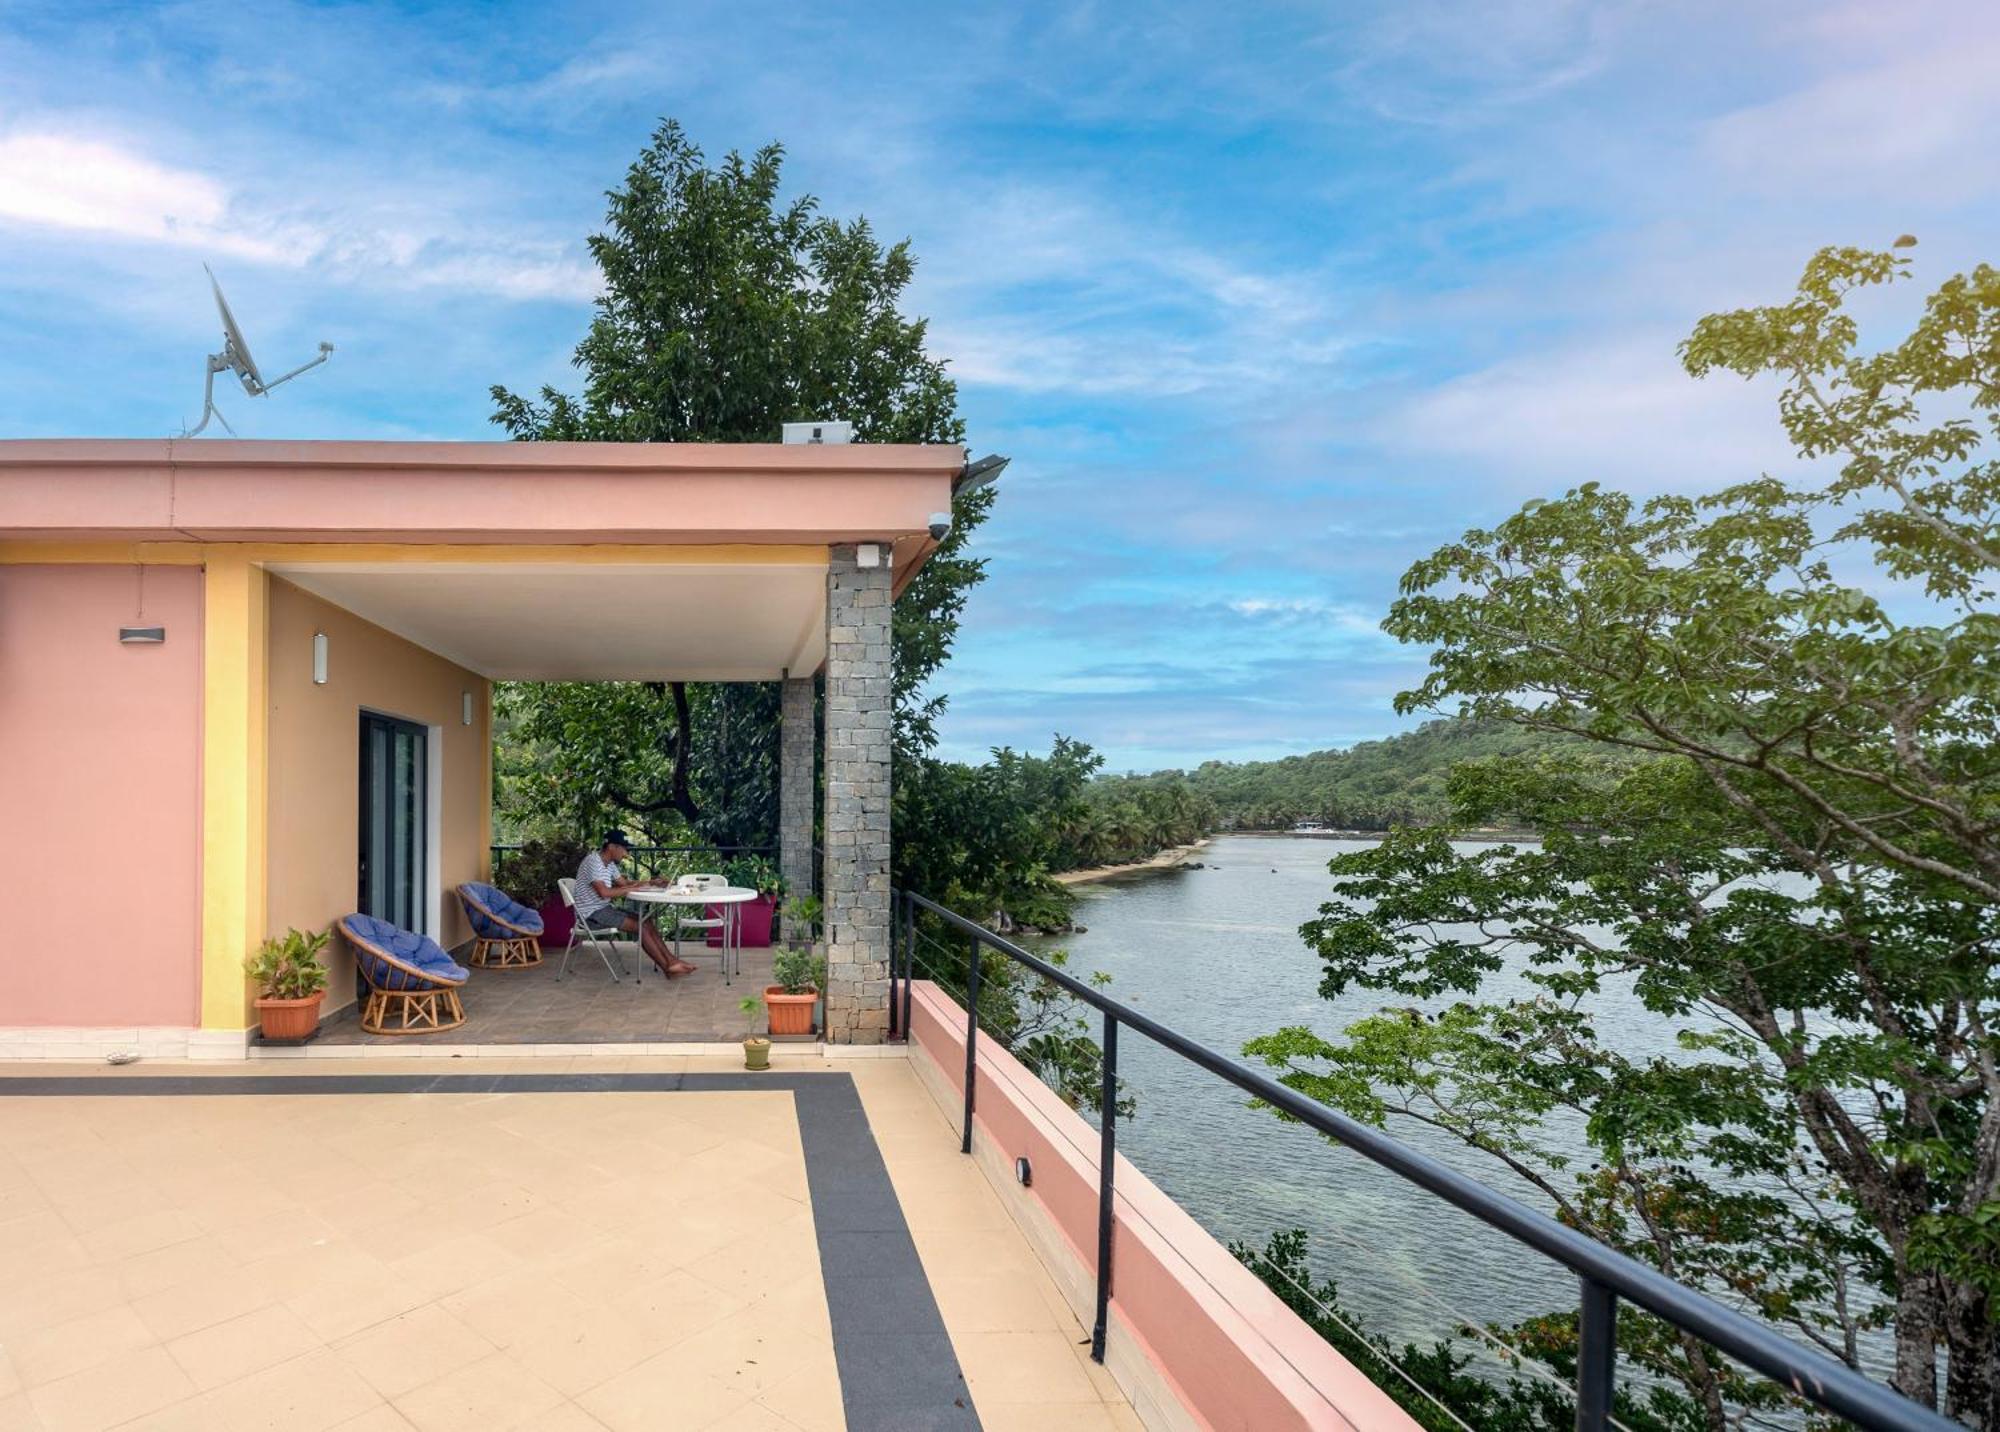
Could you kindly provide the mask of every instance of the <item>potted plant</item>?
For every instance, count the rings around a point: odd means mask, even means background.
[[[561,950],[569,940],[574,917],[561,898],[555,882],[562,877],[574,877],[586,851],[583,846],[573,840],[562,838],[530,841],[495,866],[494,883],[528,904],[536,906],[544,922],[541,943],[546,948]]]
[[[784,933],[788,947],[794,951],[809,949],[813,943],[823,908],[822,903],[818,897],[808,893],[792,897],[783,906]]]
[[[311,934],[293,928],[283,936],[265,940],[255,955],[246,959],[245,969],[260,991],[255,1003],[264,1040],[300,1042],[314,1036],[329,974],[320,955],[330,939],[331,929]]]
[[[757,1034],[753,1030],[743,1041],[746,1070],[765,1071],[769,1069],[771,1042],[769,1037]],[[764,1002],[758,996],[750,995],[741,999],[739,1007],[745,1014],[754,1015]]]
[[[779,899],[786,889],[786,882],[775,864],[766,857],[752,855],[738,857],[725,863],[722,872],[733,887],[756,889],[759,898],[740,905],[737,912],[739,946],[743,948],[765,948],[771,944],[772,925]],[[712,947],[721,944],[721,931],[709,932],[708,942]]]
[[[774,1036],[809,1035],[813,1032],[814,1009],[826,977],[826,960],[805,951],[787,949],[774,955],[772,973],[775,983],[765,989],[763,1002],[768,1012],[769,1033]]]

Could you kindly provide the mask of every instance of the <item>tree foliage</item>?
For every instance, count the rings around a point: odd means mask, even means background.
[[[1992,611],[2000,469],[1981,449],[2000,423],[2000,273],[1985,266],[1942,285],[1901,343],[1864,354],[1849,304],[1856,292],[1901,278],[1908,262],[1897,254],[1830,248],[1813,257],[1792,300],[1703,319],[1682,350],[1689,372],[1776,376],[1780,415],[1811,480],[1760,478],[1703,498],[1632,499],[1590,484],[1447,546],[1410,569],[1385,629],[1432,648],[1429,677],[1398,708],[1443,710],[1581,740],[1621,761],[1506,754],[1460,767],[1449,783],[1456,820],[1471,827],[1513,811],[1544,833],[1541,846],[1459,851],[1438,831],[1407,830],[1331,863],[1337,889],[1304,933],[1325,960],[1325,994],[1365,987],[1424,1003],[1357,1021],[1338,1042],[1290,1029],[1252,1045],[1296,1086],[1378,1122],[1416,1121],[1455,1137],[1513,1172],[1574,1226],[1753,1310],[1857,1366],[1886,1337],[1899,1390],[1982,1428],[2000,1426],[2000,1046],[1993,1033],[2000,920],[2000,623]],[[1626,1319],[1625,1352],[1682,1391],[1715,1429],[1776,1395],[1746,1383],[1696,1342],[1639,1316]],[[1616,985],[1680,1031],[1678,1050],[1652,1058],[1621,1049],[1592,1019],[1596,996]],[[1589,1163],[1555,1156],[1547,1129],[1566,1119],[1585,1131]],[[1527,980],[1531,995],[1480,998],[1499,971]]]
[[[776,144],[711,165],[676,122],[666,121],[608,198],[605,228],[588,243],[604,281],[592,322],[574,355],[584,383],[576,396],[546,386],[535,398],[494,386],[495,421],[519,441],[776,442],[784,421],[835,417],[853,422],[857,442],[963,443],[965,432],[945,363],[926,352],[926,324],[900,311],[916,263],[907,240],[884,247],[864,218],[845,221],[821,214],[812,196],[783,197],[783,150]],[[515,732],[536,769],[514,790],[539,820],[573,819],[579,810],[666,825],[685,820],[720,843],[766,843],[774,838],[776,690],[770,686],[683,687],[679,682],[515,685],[502,695]],[[950,653],[963,603],[984,572],[965,546],[994,500],[990,488],[954,499],[954,527],[896,603],[892,635],[897,750],[907,758],[930,748],[943,698],[926,687]]]

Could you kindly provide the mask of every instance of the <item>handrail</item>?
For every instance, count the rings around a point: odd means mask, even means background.
[[[899,1027],[907,1039],[915,912],[921,908],[971,939],[963,1147],[970,1152],[974,1075],[972,1049],[978,1022],[976,970],[979,946],[995,949],[1105,1015],[1097,1323],[1091,1356],[1103,1362],[1105,1318],[1109,1295],[1117,1026],[1126,1025],[1197,1065],[1577,1273],[1581,1281],[1577,1419],[1578,1432],[1600,1432],[1608,1424],[1616,1359],[1615,1300],[1622,1297],[1768,1376],[1807,1400],[1872,1432],[1964,1432],[1960,1425],[1757,1321],[1476,1180],[1155,1020],[955,912],[913,892],[893,892],[906,902],[902,944],[905,993]],[[897,1024],[892,980],[892,1029]]]

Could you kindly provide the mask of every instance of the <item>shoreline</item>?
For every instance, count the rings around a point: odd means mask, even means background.
[[[1174,868],[1185,864],[1193,855],[1206,847],[1214,837],[1205,837],[1191,844],[1168,848],[1143,861],[1081,869],[1054,873],[1051,878],[1063,885],[1091,883],[1133,873]]]

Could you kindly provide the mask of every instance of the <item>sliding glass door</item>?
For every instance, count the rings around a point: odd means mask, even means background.
[[[423,934],[427,915],[427,853],[428,731],[423,725],[363,712],[360,734],[359,910],[411,931]]]

